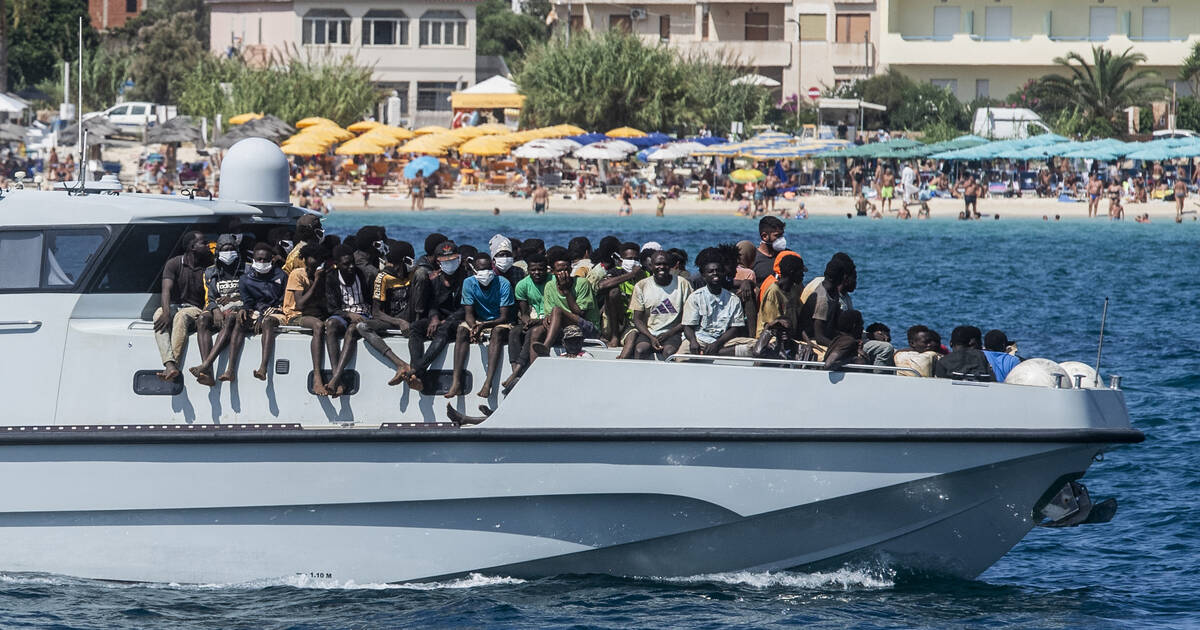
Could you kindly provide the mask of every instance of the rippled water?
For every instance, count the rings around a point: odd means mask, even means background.
[[[1200,291],[1195,286],[1200,263],[1200,224],[1117,224],[1077,221],[897,222],[819,218],[788,222],[788,241],[817,273],[834,251],[845,251],[856,259],[860,279],[854,302],[867,320],[887,323],[898,341],[908,326],[922,322],[948,335],[960,323],[1002,329],[1019,342],[1022,355],[1094,362],[1103,298],[1111,298],[1101,371],[1121,374],[1134,425],[1148,434],[1145,444],[1117,447],[1084,478],[1094,497],[1117,496],[1121,508],[1112,523],[1059,530],[1037,529],[977,581],[903,577],[879,567],[850,567],[830,573],[736,573],[667,580],[569,576],[530,580],[475,576],[451,582],[399,586],[333,583],[298,578],[233,585],[122,585],[48,576],[0,575],[0,625],[66,628],[218,627],[223,628],[533,627],[542,628],[710,628],[784,626],[827,628],[1133,628],[1200,627],[1200,516],[1196,509],[1200,408]],[[562,244],[578,233],[597,239],[611,232],[634,241],[656,240],[694,253],[708,244],[754,237],[754,223],[732,217],[605,217],[552,214],[543,217],[457,213],[338,214],[327,222],[330,232],[345,234],[364,222],[386,224],[390,236],[420,244],[432,229],[482,248],[495,231]]]

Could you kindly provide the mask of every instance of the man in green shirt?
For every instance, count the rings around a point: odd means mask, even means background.
[[[578,325],[586,338],[600,338],[600,315],[590,283],[585,278],[572,276],[569,256],[565,250],[557,251],[562,248],[553,248],[547,254],[554,280],[546,282],[543,291],[543,311],[545,315],[546,336],[543,341],[530,344],[534,355],[541,356],[549,355],[549,346],[557,342],[562,328],[568,325]]]
[[[514,385],[530,362],[530,344],[542,341],[545,334],[544,290],[550,282],[549,269],[545,255],[539,251],[526,256],[528,275],[518,282],[514,291],[516,304],[518,308],[517,323],[510,333],[510,342],[515,336],[519,340],[510,345],[510,354],[511,376],[502,383],[502,391],[506,391]]]

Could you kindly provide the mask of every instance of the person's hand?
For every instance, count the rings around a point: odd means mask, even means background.
[[[477,322],[471,329],[470,334],[472,340],[477,342],[481,340],[483,328],[482,324]]]
[[[163,310],[155,319],[153,323],[155,332],[165,332],[169,330],[171,322],[171,319],[168,310]]]
[[[662,339],[658,336],[653,336],[651,339],[651,344],[655,351],[661,352],[663,350],[663,346]]]
[[[719,349],[715,343],[703,347],[702,354],[710,356],[716,355]]]
[[[440,322],[437,318],[432,318],[427,327],[426,336],[431,338],[435,334]]]
[[[314,273],[314,279],[313,277],[314,282],[321,280],[325,274],[326,270],[325,266],[320,268],[316,269]]]

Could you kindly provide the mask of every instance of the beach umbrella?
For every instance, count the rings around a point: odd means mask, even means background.
[[[637,129],[629,127],[620,127],[611,130],[606,133],[607,136],[617,138],[641,137],[647,135],[646,133]]]
[[[368,141],[378,146],[385,148],[389,148],[398,145],[401,141],[386,131],[376,128],[361,135],[356,139]]]
[[[227,121],[230,125],[241,125],[251,121],[261,119],[264,114],[254,113],[244,113],[230,117]]]
[[[512,151],[512,157],[526,159],[554,159],[562,156],[566,153],[566,149],[548,143],[553,142],[553,140],[536,140],[525,144]]]
[[[309,127],[321,125],[327,125],[338,126],[335,122],[327,118],[319,117],[307,117],[296,122],[294,126],[298,129],[303,129]]]
[[[509,148],[507,144],[502,141],[497,140],[495,136],[480,136],[467,141],[458,147],[459,153],[481,156],[491,156],[504,155],[509,153]]]
[[[416,177],[418,173],[423,176],[427,176],[440,169],[440,162],[435,158],[427,156],[423,156],[413,160],[406,165],[403,170],[403,175],[407,180]]]
[[[178,116],[151,128],[146,133],[146,143],[159,143],[166,144],[190,142],[202,146],[203,140],[200,129],[192,124],[189,116]]]
[[[376,121],[365,120],[363,121],[356,122],[346,127],[347,130],[352,132],[361,134],[372,130],[378,127],[382,126],[382,124]]]
[[[569,136],[565,138],[574,141],[582,145],[586,145],[610,139],[606,135],[599,133],[586,133]]]
[[[23,142],[27,133],[27,129],[23,126],[11,123],[4,123],[0,125],[0,142]]]
[[[571,136],[584,134],[585,130],[577,126],[568,124],[560,124],[553,127],[563,135],[561,136]]]
[[[729,141],[725,138],[710,136],[703,136],[699,137],[688,138],[688,141],[697,143],[706,146],[725,144]]]
[[[575,157],[583,159],[612,160],[623,160],[631,153],[636,150],[636,148],[628,150],[622,147],[611,144],[608,142],[601,142],[581,147],[574,152]]]
[[[301,156],[314,156],[323,154],[327,152],[328,146],[298,142],[290,144],[281,147],[281,151],[286,155]]]
[[[335,150],[336,155],[379,155],[385,152],[383,148],[367,139],[360,137],[348,141],[344,143]]]
[[[271,114],[265,114],[261,118],[245,123],[260,132],[270,134],[268,137],[280,138],[295,133],[296,129],[279,118]]]
[[[105,116],[97,116],[83,121],[83,128],[87,131],[89,143],[93,143],[99,140],[122,134],[121,129],[114,124]],[[59,135],[58,142],[60,146],[76,144],[78,139],[78,125],[74,124],[65,128]]]
[[[756,182],[765,179],[765,173],[756,169],[737,169],[729,174],[729,179],[736,183],[741,183]]]
[[[672,141],[671,137],[659,132],[654,132],[644,136],[636,137],[629,137],[622,140],[631,144],[639,148],[646,148],[667,143]]]
[[[443,133],[448,133],[450,130],[444,127],[435,125],[422,127],[413,131],[415,136],[419,136]]]
[[[498,135],[510,133],[511,130],[505,125],[498,123],[488,123],[474,127],[486,135]]]

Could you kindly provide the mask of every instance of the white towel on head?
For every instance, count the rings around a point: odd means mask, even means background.
[[[489,241],[489,248],[490,254],[494,257],[501,251],[512,251],[511,241],[507,238],[500,234],[495,234]]]
[[[663,248],[661,244],[655,241],[650,241],[642,245],[642,251],[649,250],[659,251],[663,251]]]

